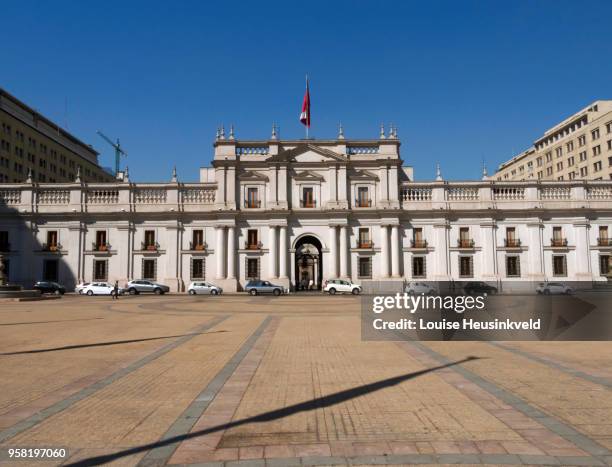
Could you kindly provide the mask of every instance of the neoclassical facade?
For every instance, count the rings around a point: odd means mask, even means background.
[[[348,278],[360,284],[393,289],[406,280],[606,281],[611,271],[612,181],[539,182],[535,181],[494,181],[446,182],[440,176],[434,182],[414,182],[411,168],[403,165],[396,131],[373,140],[346,140],[341,133],[336,140],[278,140],[244,141],[219,134],[215,142],[213,166],[200,169],[200,183],[181,183],[174,174],[170,183],[131,183],[127,173],[121,182],[43,184],[39,183],[3,184],[0,188],[0,251],[9,268],[9,281],[27,286],[40,279],[57,280],[70,288],[79,281],[153,279],[168,285],[175,291],[184,291],[192,280],[207,280],[224,287],[225,291],[240,290],[250,278],[268,279],[291,288],[318,287],[328,278]]]

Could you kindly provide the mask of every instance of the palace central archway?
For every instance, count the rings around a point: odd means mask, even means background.
[[[321,242],[315,237],[311,235],[307,235],[298,239],[295,245],[295,266],[293,280],[294,290],[320,290],[322,286],[323,268],[323,252]]]

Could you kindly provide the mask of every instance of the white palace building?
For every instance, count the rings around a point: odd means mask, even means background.
[[[372,140],[347,140],[341,132],[335,140],[279,140],[273,130],[270,140],[242,141],[220,133],[215,140],[213,166],[200,169],[200,183],[181,183],[174,174],[168,183],[131,183],[127,171],[122,180],[110,183],[83,183],[78,175],[75,183],[0,184],[0,252],[7,266],[9,282],[29,287],[37,280],[56,280],[69,288],[82,281],[118,281],[122,285],[131,279],[152,279],[170,286],[172,291],[184,291],[191,280],[208,280],[229,291],[240,290],[250,278],[267,279],[294,289],[313,281],[318,288],[328,278],[346,278],[366,286],[394,290],[405,281],[521,281],[606,281],[612,270],[612,181],[490,181],[447,182],[439,176],[432,182],[413,182],[412,169],[403,165],[396,130]]]

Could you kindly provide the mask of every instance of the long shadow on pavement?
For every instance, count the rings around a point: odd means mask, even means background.
[[[174,338],[207,334],[226,332],[225,330],[221,330],[217,331],[207,332],[201,333],[166,336],[127,340],[114,341],[98,343],[84,344],[78,344],[53,348],[29,350],[23,351],[0,353],[0,356],[4,356],[41,353],[51,352],[83,348],[107,346],[131,343]]]
[[[332,406],[382,389],[394,386],[403,382],[425,374],[449,367],[470,361],[481,359],[481,357],[470,356],[464,359],[438,366],[397,376],[345,390],[279,409],[274,410],[250,417],[201,430],[176,436],[155,442],[127,449],[110,454],[87,458],[73,463],[65,464],[69,467],[79,467],[99,465],[111,462],[120,458],[136,454],[190,439],[225,430],[250,423],[260,423],[280,419],[294,414]]]

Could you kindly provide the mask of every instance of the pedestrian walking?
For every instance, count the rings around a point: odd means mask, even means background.
[[[118,281],[115,281],[113,291],[113,299],[118,299],[118,293],[119,289],[118,285]]]

